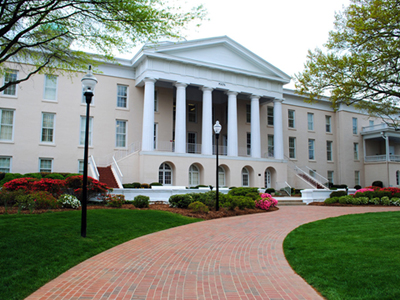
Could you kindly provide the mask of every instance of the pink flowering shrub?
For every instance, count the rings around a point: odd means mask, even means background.
[[[269,207],[274,207],[277,205],[278,201],[269,194],[267,193],[261,193],[260,196],[262,198],[255,201],[255,205],[256,207],[261,209],[268,210],[271,208]]]
[[[355,194],[360,193],[369,192],[367,191],[372,191],[373,193],[374,189],[367,187],[365,188],[363,188],[356,191]]]

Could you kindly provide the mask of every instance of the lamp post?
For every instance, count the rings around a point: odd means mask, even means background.
[[[222,127],[219,122],[218,119],[213,127],[216,139],[216,211],[219,211],[219,174],[218,170],[219,166],[218,157],[219,151],[218,153],[219,143],[218,145],[220,130],[221,132]]]
[[[88,155],[89,133],[90,104],[94,95],[93,92],[98,81],[97,80],[92,73],[91,66],[89,66],[89,71],[81,80],[85,98],[87,106],[86,113],[85,139],[84,154],[84,171],[83,176],[82,199],[82,207],[81,230],[81,236],[86,238],[87,216],[87,195],[88,163]]]

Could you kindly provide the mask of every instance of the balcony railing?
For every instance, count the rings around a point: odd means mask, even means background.
[[[367,156],[364,158],[365,162],[386,162],[386,155],[375,155],[371,156]],[[400,162],[400,155],[389,155],[389,161],[396,162]]]
[[[379,124],[370,126],[362,127],[362,133],[366,133],[374,131],[378,131],[388,129],[396,129],[396,126],[394,124],[390,124],[383,123]]]

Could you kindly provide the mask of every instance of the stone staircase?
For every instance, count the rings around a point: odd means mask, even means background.
[[[307,204],[302,201],[302,198],[298,197],[275,197],[276,200],[278,200],[278,202],[277,206],[289,206],[300,205],[305,205]]]

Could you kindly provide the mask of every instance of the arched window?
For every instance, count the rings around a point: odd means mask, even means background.
[[[218,169],[218,173],[219,187],[221,187],[226,186],[225,179],[225,172],[224,168],[219,166]]]
[[[199,182],[200,180],[200,174],[199,170],[197,166],[193,164],[193,165],[190,166],[189,171],[189,186],[196,186],[200,184]]]
[[[271,188],[271,174],[270,170],[267,169],[265,172],[265,188]]]
[[[159,168],[159,183],[163,184],[164,185],[172,185],[172,169],[170,165],[166,163],[162,163]]]
[[[250,183],[249,182],[249,170],[248,172],[247,168],[243,168],[242,171],[242,186],[244,187],[248,187]]]

